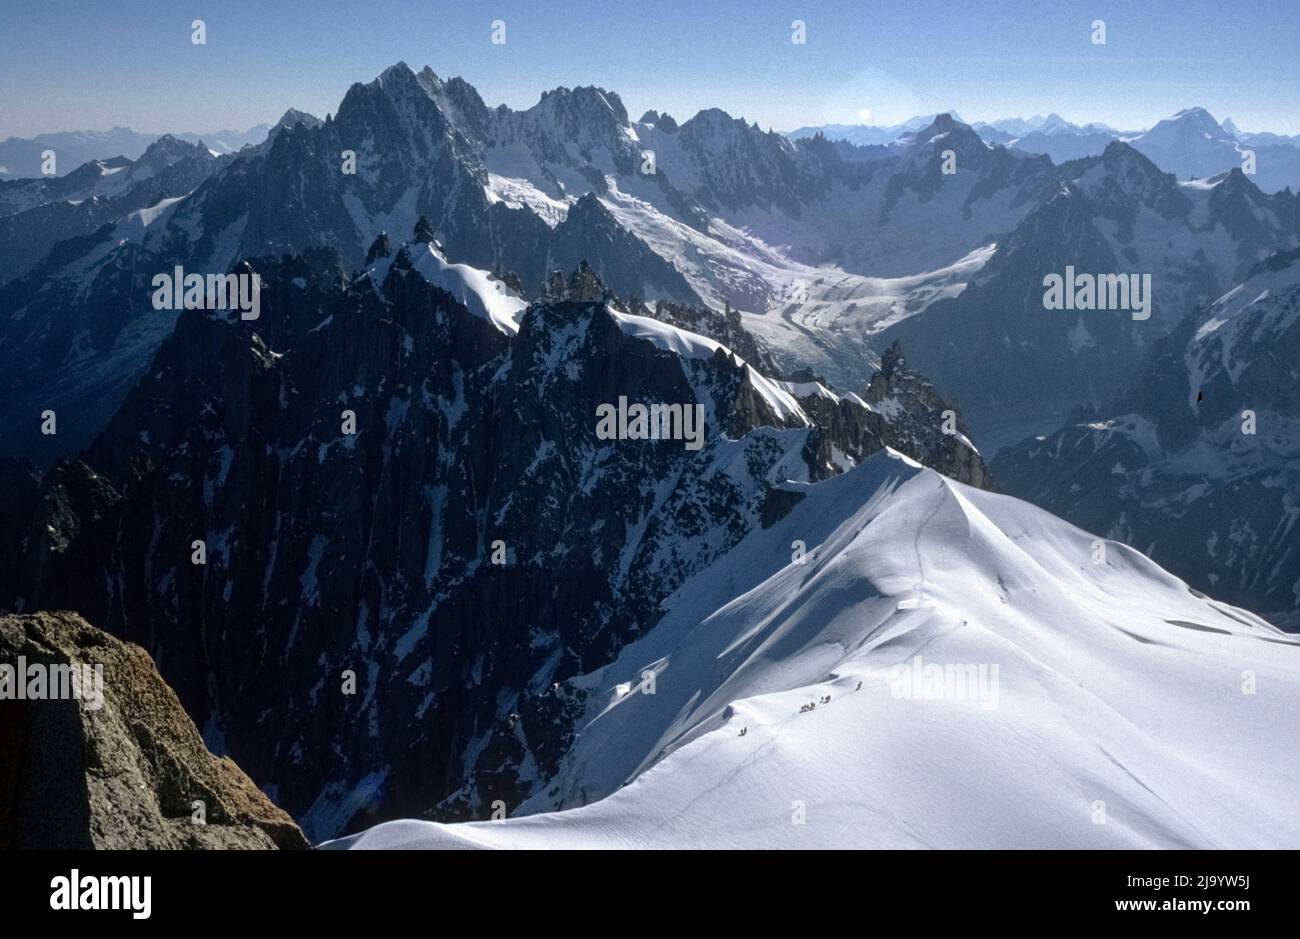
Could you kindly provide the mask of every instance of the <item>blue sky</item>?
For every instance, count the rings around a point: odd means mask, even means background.
[[[799,2],[708,0],[522,2],[205,0],[107,0],[51,4],[8,2],[0,14],[0,136],[124,125],[149,132],[237,129],[276,119],[290,105],[322,116],[334,111],[350,83],[369,80],[398,59],[470,80],[490,105],[530,106],[545,88],[592,83],[618,92],[634,118],[651,106],[682,119],[711,105],[779,130],[823,123],[893,123],[918,113],[955,109],[968,121],[1055,111],[1074,121],[1099,120],[1124,129],[1144,127],[1181,108],[1199,105],[1247,130],[1300,131],[1300,13],[1293,0],[1103,2],[914,0],[803,0]],[[207,46],[190,43],[190,22],[199,17],[207,22]],[[1090,43],[1092,20],[1106,20],[1107,45]],[[506,45],[489,43],[494,18],[507,23]],[[807,23],[807,45],[789,42],[795,18]]]

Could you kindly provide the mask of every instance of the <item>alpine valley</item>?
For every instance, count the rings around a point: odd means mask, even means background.
[[[55,177],[0,179],[0,607],[17,637],[27,617],[65,611],[147,652],[213,754],[231,757],[274,805],[249,798],[250,843],[301,837],[341,847],[1274,847],[1299,845],[1300,756],[1292,745],[1300,679],[1300,433],[1300,149],[1288,137],[1243,134],[1193,107],[1141,133],[1047,119],[970,126],[945,112],[889,128],[807,128],[786,136],[712,108],[682,120],[651,110],[634,121],[613,91],[558,87],[524,110],[486,104],[471,84],[399,63],[349,91],[324,120],[296,109],[237,150],[169,134]],[[256,279],[258,311],[156,308],[152,278],[176,270]],[[1132,282],[1132,304],[1044,304],[1045,279],[1065,273]],[[1269,175],[1242,172],[1241,151],[1253,146]]]

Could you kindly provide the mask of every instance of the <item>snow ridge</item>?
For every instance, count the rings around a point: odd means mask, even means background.
[[[785,519],[750,536],[666,600],[664,620],[608,667],[574,682],[593,689],[586,723],[557,780],[503,824],[392,822],[336,843],[339,847],[857,847],[1274,847],[1297,842],[1300,826],[1290,809],[1300,791],[1300,754],[1279,743],[1300,685],[1300,644],[1253,615],[1203,597],[1132,549],[1105,541],[1100,563],[1094,537],[1020,500],[971,489],[885,450],[846,474],[817,484],[785,487],[803,497]],[[900,694],[900,684],[926,665],[983,670],[979,696]],[[1258,676],[1259,694],[1242,694],[1244,673]],[[646,671],[655,675],[654,695],[638,691]],[[802,564],[791,558],[794,540],[808,545]]]

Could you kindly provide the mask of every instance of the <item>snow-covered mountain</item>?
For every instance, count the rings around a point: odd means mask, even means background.
[[[1049,159],[986,143],[969,127],[944,114],[881,148],[860,148],[819,137],[793,141],[712,109],[681,123],[653,111],[634,123],[616,94],[597,88],[555,89],[526,111],[487,107],[470,84],[398,63],[370,83],[353,85],[334,116],[321,123],[289,112],[263,145],[224,159],[209,179],[177,202],[171,197],[60,245],[26,275],[0,289],[0,452],[44,458],[74,452],[100,429],[171,327],[171,317],[147,306],[148,277],[159,270],[226,270],[240,258],[324,244],[355,268],[381,231],[408,231],[420,214],[429,217],[452,260],[516,276],[523,293],[535,297],[551,271],[587,261],[620,296],[736,310],[782,371],[812,370],[841,392],[862,388],[892,340],[901,338],[914,362],[965,401],[982,446],[996,447],[1058,426],[1071,409],[1106,401],[1146,348],[1190,310],[1223,292],[1264,255],[1294,245],[1300,225],[1294,194],[1265,197],[1239,172],[1182,185],[1118,142],[1102,155],[1054,167]],[[1116,323],[1114,315],[1044,315],[1041,277],[1068,264],[1080,270],[1151,273],[1157,313],[1148,323]],[[30,416],[49,408],[77,415],[58,436],[38,436]],[[1064,133],[1068,123],[1049,115],[1033,132]],[[355,154],[357,174],[340,171],[345,153]]]
[[[1253,151],[1255,170],[1251,180],[1265,192],[1276,192],[1288,187],[1293,192],[1300,192],[1300,149],[1286,141],[1268,142],[1258,138],[1248,143],[1240,141],[1220,125],[1208,111],[1199,107],[1186,109],[1160,122],[1144,133],[1131,138],[1128,142],[1167,172],[1171,172],[1182,180],[1214,177],[1235,168],[1243,168],[1245,151]]]
[[[1023,152],[1048,156],[1055,165],[1102,154],[1110,143],[1121,139],[1139,150],[1163,170],[1185,180],[1211,177],[1243,165],[1244,150],[1254,150],[1257,163],[1253,181],[1265,192],[1277,192],[1286,187],[1300,192],[1300,138],[1270,133],[1241,133],[1229,118],[1221,125],[1203,107],[1186,108],[1144,131],[1122,131],[1100,123],[1075,124],[1054,113],[1025,119],[1015,118],[973,123],[972,128],[987,142]],[[875,147],[892,144],[929,123],[930,119],[914,119],[903,124],[886,127],[835,125],[802,128],[787,135],[792,139],[810,138],[820,133],[828,139]]]
[[[113,199],[123,195],[140,183],[158,176],[178,162],[196,159],[211,165],[216,158],[210,151],[198,144],[189,144],[169,135],[164,135],[150,144],[138,158],[117,157],[87,162],[66,175],[14,180],[0,180],[0,218],[13,216],[41,206],[62,203],[78,204],[89,199]],[[39,227],[39,222],[28,222],[33,227]]]
[[[1005,239],[964,290],[882,330],[873,342],[901,339],[915,365],[962,401],[976,433],[976,442],[989,451],[1060,426],[1074,408],[1102,406],[1126,386],[1144,352],[1179,325],[1189,313],[1241,281],[1253,267],[1274,252],[1300,245],[1300,199],[1287,191],[1266,196],[1239,169],[1198,182],[1179,182],[1126,143],[1115,142],[1099,157],[1075,161],[1059,169],[1059,184]],[[1149,309],[1046,309],[1044,278],[1068,269],[1083,273],[1146,276],[1150,283]]]
[[[1037,114],[1029,118],[1006,118],[973,125],[980,129],[990,127],[1016,138],[1021,138],[1033,133],[1069,132],[1080,129],[1080,126],[1066,120],[1054,112],[1045,115]],[[1087,127],[1104,129],[1104,125],[1091,124]]]
[[[994,466],[1006,489],[1085,527],[1133,545],[1205,591],[1246,606],[1278,622],[1300,626],[1300,528],[1296,524],[1300,503],[1300,256],[1293,250],[1258,266],[1247,279],[1191,317],[1152,350],[1123,393],[1092,417],[1002,451]]]
[[[1286,135],[1269,132],[1251,132],[1241,130],[1231,118],[1226,118],[1220,123],[1221,128],[1239,142],[1248,146],[1265,145],[1287,145],[1300,148],[1300,135]]]
[[[216,170],[217,160],[209,149],[201,144],[192,145],[166,135],[153,142],[138,159],[117,158],[87,163],[65,176],[0,182],[0,285],[28,272],[47,256],[56,243],[90,234],[106,224],[190,193]]]
[[[584,258],[622,295],[734,308],[767,319],[754,327],[769,343],[788,369],[810,364],[845,391],[866,383],[878,352],[867,349],[867,333],[961,289],[963,278],[983,263],[994,235],[1015,225],[1051,185],[1053,170],[1047,160],[989,147],[964,126],[943,115],[882,157],[821,139],[796,143],[713,109],[682,123],[632,124],[618,96],[596,88],[556,89],[528,110],[488,109],[470,85],[398,63],[372,82],[351,87],[335,115],[321,123],[285,119],[264,144],[225,159],[210,178],[182,199],[168,198],[64,243],[0,293],[0,369],[7,377],[0,426],[24,439],[0,436],[0,452],[48,456],[73,452],[98,430],[170,328],[170,317],[147,307],[148,279],[159,270],[224,271],[241,258],[325,244],[354,267],[381,231],[408,231],[421,214],[429,218],[454,261],[517,275],[525,291],[533,294],[555,267],[570,268]],[[26,433],[33,407],[77,412],[62,435],[34,440]],[[962,168],[951,178],[941,175],[940,159],[951,150]],[[821,347],[825,357],[801,363],[798,348]],[[348,154],[355,156],[356,174],[341,171]]]
[[[1078,125],[1065,120],[1054,113],[1044,118],[1037,119],[1033,126],[1015,134],[998,130],[995,124],[976,128],[985,138],[1025,152],[1047,155],[1057,165],[1077,159],[1102,154],[1111,142],[1124,137],[1121,133],[1105,125],[1097,124]]]
[[[949,404],[895,352],[863,395],[837,394],[815,381],[783,382],[762,374],[719,342],[622,306],[586,265],[530,305],[504,280],[446,258],[423,222],[405,246],[377,239],[365,268],[349,277],[329,248],[246,263],[263,278],[260,319],[246,322],[199,310],[184,312],[104,431],[77,461],[60,461],[44,473],[21,461],[0,461],[0,608],[71,609],[148,649],[213,748],[227,751],[318,839],[375,820],[435,809],[443,817],[466,817],[492,797],[521,802],[551,775],[570,738],[576,698],[555,683],[603,664],[660,618],[659,600],[787,508],[786,480],[829,479],[889,445],[979,486],[988,476],[960,421],[945,433]],[[700,409],[697,439],[605,439],[598,435],[600,408],[623,401]],[[356,697],[338,694],[345,669],[358,681]],[[206,563],[191,561],[196,536],[206,543]]]
[[[1248,613],[1198,594],[1134,550],[1090,535],[1016,499],[971,489],[885,450],[850,472],[821,483],[785,486],[793,505],[778,522],[755,532],[664,600],[664,618],[608,666],[568,682],[588,699],[574,745],[553,782],[503,820],[450,825],[410,820],[387,823],[329,846],[361,848],[1064,848],[1276,848],[1300,841],[1293,805],[1300,792],[1300,756],[1290,744],[1300,683],[1300,642]],[[801,563],[791,558],[795,542],[808,546]]]
[[[617,843],[1106,844],[1263,845],[1290,832],[1272,807],[1293,801],[1294,762],[1276,743],[1296,681],[1295,645],[1264,622],[1193,591],[1119,541],[1166,556],[1129,528],[1068,517],[1116,538],[1108,544],[1011,498],[995,497],[982,453],[1096,412],[1137,373],[1151,376],[1121,411],[1158,423],[1159,462],[1205,430],[1168,493],[1119,446],[1030,452],[1032,466],[1008,463],[1019,487],[1032,475],[1044,503],[1082,466],[1099,507],[1165,499],[1149,527],[1192,525],[1169,508],[1239,481],[1263,509],[1224,508],[1207,551],[1229,599],[1285,613],[1291,560],[1290,324],[1285,261],[1300,243],[1300,198],[1263,192],[1239,170],[1182,181],[1121,140],[1068,164],[992,142],[948,113],[910,123],[882,145],[780,135],[714,108],[682,120],[652,110],[633,121],[617,93],[597,87],[554,88],[530,108],[489,107],[467,82],[398,64],[350,90],[325,121],[290,108],[262,142],[225,156],[162,139],[141,159],[96,162],[65,178],[0,184],[14,276],[0,279],[0,456],[0,512],[0,609],[68,609],[147,648],[214,750],[227,752],[316,839],[411,815],[447,822],[482,818],[497,800],[538,815],[492,831],[555,831],[559,843],[581,843],[587,817]],[[932,653],[945,662],[999,667],[998,702],[881,701],[881,673]],[[260,318],[154,308],[151,280],[176,268],[261,278]],[[1044,275],[1072,270],[1150,278],[1145,310],[1046,310]],[[633,402],[700,418],[668,440],[608,432],[600,413]],[[1254,399],[1271,455],[1215,436]],[[1045,116],[1014,140],[1112,134]],[[775,816],[757,803],[717,814],[732,786],[785,802]],[[1259,788],[1243,796],[1230,762],[1262,765]],[[778,823],[796,801],[819,819],[791,835]],[[433,828],[410,837],[472,841],[480,830]],[[626,693],[647,668],[664,684],[654,696]],[[1112,829],[1080,820],[1097,801],[1111,806]],[[1243,671],[1263,678],[1260,694],[1234,699]],[[1160,128],[1147,143],[1176,149],[1179,128]],[[1240,298],[1186,318],[1236,283]],[[975,804],[992,800],[1005,815],[969,820]],[[1232,470],[1189,483],[1190,465]]]
[[[1202,107],[1186,108],[1144,131],[1120,131],[1103,124],[1075,125],[1054,114],[1025,121],[1017,119],[972,125],[986,140],[1025,152],[1047,155],[1057,164],[1102,154],[1112,141],[1123,140],[1153,161],[1160,169],[1185,180],[1213,177],[1235,168],[1246,168],[1246,150],[1254,152],[1253,182],[1264,192],[1272,193],[1287,188],[1300,192],[1300,147],[1296,137],[1267,133],[1242,134],[1228,118],[1222,125]]]

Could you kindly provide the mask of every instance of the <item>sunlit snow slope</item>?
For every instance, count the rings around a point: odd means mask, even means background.
[[[578,681],[592,691],[587,723],[554,786],[506,821],[451,825],[399,820],[334,844],[351,847],[894,847],[1300,847],[1300,749],[1300,644],[1251,614],[1205,598],[1131,548],[1108,541],[1101,552],[1090,535],[1020,500],[970,489],[886,450],[845,475],[814,485],[787,485],[804,497],[779,522],[755,533],[672,595],[661,623],[608,668]],[[960,666],[982,681],[905,689],[900,679],[933,666]],[[796,540],[808,546],[803,564],[791,563]],[[646,669],[654,672],[654,694],[641,693]]]

